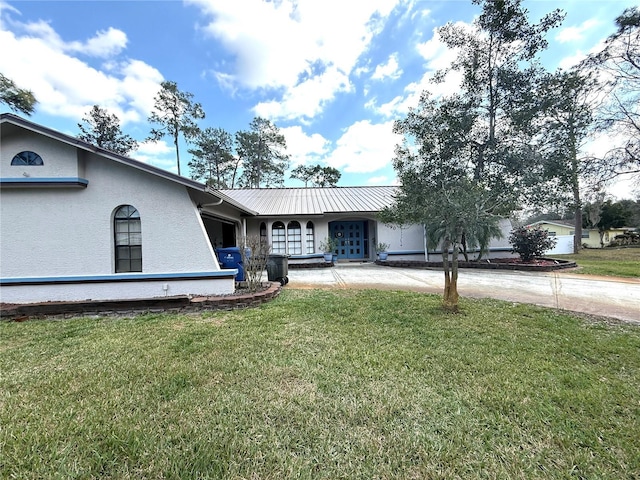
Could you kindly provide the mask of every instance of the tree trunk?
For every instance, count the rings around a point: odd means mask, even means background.
[[[458,267],[458,256],[459,242],[456,240],[453,244],[453,255],[451,265],[449,262],[449,247],[451,246],[451,242],[447,237],[443,242],[442,248],[443,264],[443,268],[445,276],[445,282],[443,298],[443,308],[447,311],[454,312],[458,312],[458,303],[459,297],[457,289]]]
[[[178,137],[179,134],[177,130],[174,136],[174,142],[176,150],[177,164],[177,173],[180,177],[181,174],[180,167],[180,165],[179,146],[178,145],[179,138]]]

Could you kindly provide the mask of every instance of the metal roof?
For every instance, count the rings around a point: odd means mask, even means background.
[[[321,215],[329,213],[375,213],[393,202],[393,196],[397,188],[393,186],[368,186],[364,187],[280,188],[234,189],[221,190],[221,192],[241,204],[263,216],[304,215]]]

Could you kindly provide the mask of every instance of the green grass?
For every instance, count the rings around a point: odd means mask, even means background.
[[[554,255],[554,258],[572,260],[576,262],[579,268],[576,272],[584,274],[640,278],[640,248],[606,248],[602,249],[582,249],[578,255]]]
[[[438,296],[406,292],[286,290],[275,300],[257,309],[196,315],[147,315],[139,317],[0,323],[0,478],[125,478],[334,479],[343,478],[623,479],[640,478],[640,327],[591,322],[551,310],[490,300],[463,300],[461,315],[442,313]]]

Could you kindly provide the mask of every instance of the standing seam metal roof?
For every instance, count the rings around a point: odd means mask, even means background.
[[[353,212],[368,213],[375,213],[393,202],[393,196],[397,188],[393,186],[365,187],[279,188],[235,189],[219,190],[225,195],[263,216],[306,215],[322,215],[328,213],[349,213]]]

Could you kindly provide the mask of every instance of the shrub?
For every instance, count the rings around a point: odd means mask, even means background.
[[[546,251],[553,248],[557,242],[555,238],[549,236],[548,231],[544,230],[539,227],[532,227],[522,226],[511,231],[509,237],[509,242],[512,246],[512,251],[518,254],[523,262],[528,262],[543,255]]]
[[[268,256],[271,250],[271,246],[263,241],[258,235],[249,236],[243,237],[242,242],[245,248],[241,249],[242,258],[244,266],[246,284],[249,291],[254,292],[258,291],[262,284],[262,275],[266,267]]]

